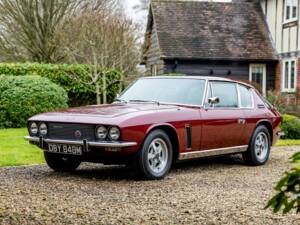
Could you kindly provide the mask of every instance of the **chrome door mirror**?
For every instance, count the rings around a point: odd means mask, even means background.
[[[208,99],[209,106],[210,104],[212,106],[220,103],[220,101],[219,97],[212,97]]]

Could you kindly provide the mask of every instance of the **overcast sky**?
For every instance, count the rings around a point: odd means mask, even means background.
[[[134,5],[135,6],[139,5],[140,1],[141,0],[124,0],[124,5],[126,9],[128,16],[130,16],[135,22],[140,23],[145,23],[146,15],[147,17],[147,12],[145,11],[141,11],[134,9]]]

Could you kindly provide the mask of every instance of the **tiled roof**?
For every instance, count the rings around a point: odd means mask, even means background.
[[[179,1],[161,1],[153,1],[151,5],[152,16],[153,20],[156,24],[161,57],[166,58],[191,59],[228,59],[251,60],[277,60],[276,52],[273,47],[267,24],[264,19],[264,16],[259,4],[251,1],[234,1],[230,3],[211,2]]]

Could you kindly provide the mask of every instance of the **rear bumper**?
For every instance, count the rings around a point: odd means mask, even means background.
[[[71,140],[61,140],[49,139],[45,139],[41,137],[24,136],[25,140],[32,142],[39,145],[42,149],[44,144],[44,143],[51,144],[51,143],[56,144],[76,145],[79,145],[87,147],[86,148],[91,147],[118,148],[122,148],[138,146],[136,142],[105,142],[107,141],[99,142],[90,142],[86,140],[81,141]]]
[[[285,133],[282,131],[278,131],[276,134],[276,136],[280,138],[281,137],[285,136]]]

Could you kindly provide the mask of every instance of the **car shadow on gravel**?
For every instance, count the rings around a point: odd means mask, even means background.
[[[106,166],[94,164],[83,164],[78,170],[69,174],[55,174],[60,177],[71,176],[78,178],[88,179],[103,180],[113,180],[117,181],[124,180],[134,180],[136,181],[140,180],[133,168],[128,167],[124,166]],[[184,169],[185,173],[194,171],[200,169],[202,170],[209,167],[211,170],[211,166],[214,166],[216,170],[218,167],[231,166],[238,166],[243,165],[243,161],[240,156],[223,156],[221,157],[211,158],[192,160],[175,163],[172,168],[171,172],[173,175],[181,172],[179,171]]]
[[[86,164],[78,170],[70,174],[73,176],[80,177],[86,179],[107,180],[117,180],[115,181],[122,180],[135,180],[136,178],[135,174],[133,169],[125,166],[106,166],[100,165]],[[91,165],[93,166],[88,166]]]

